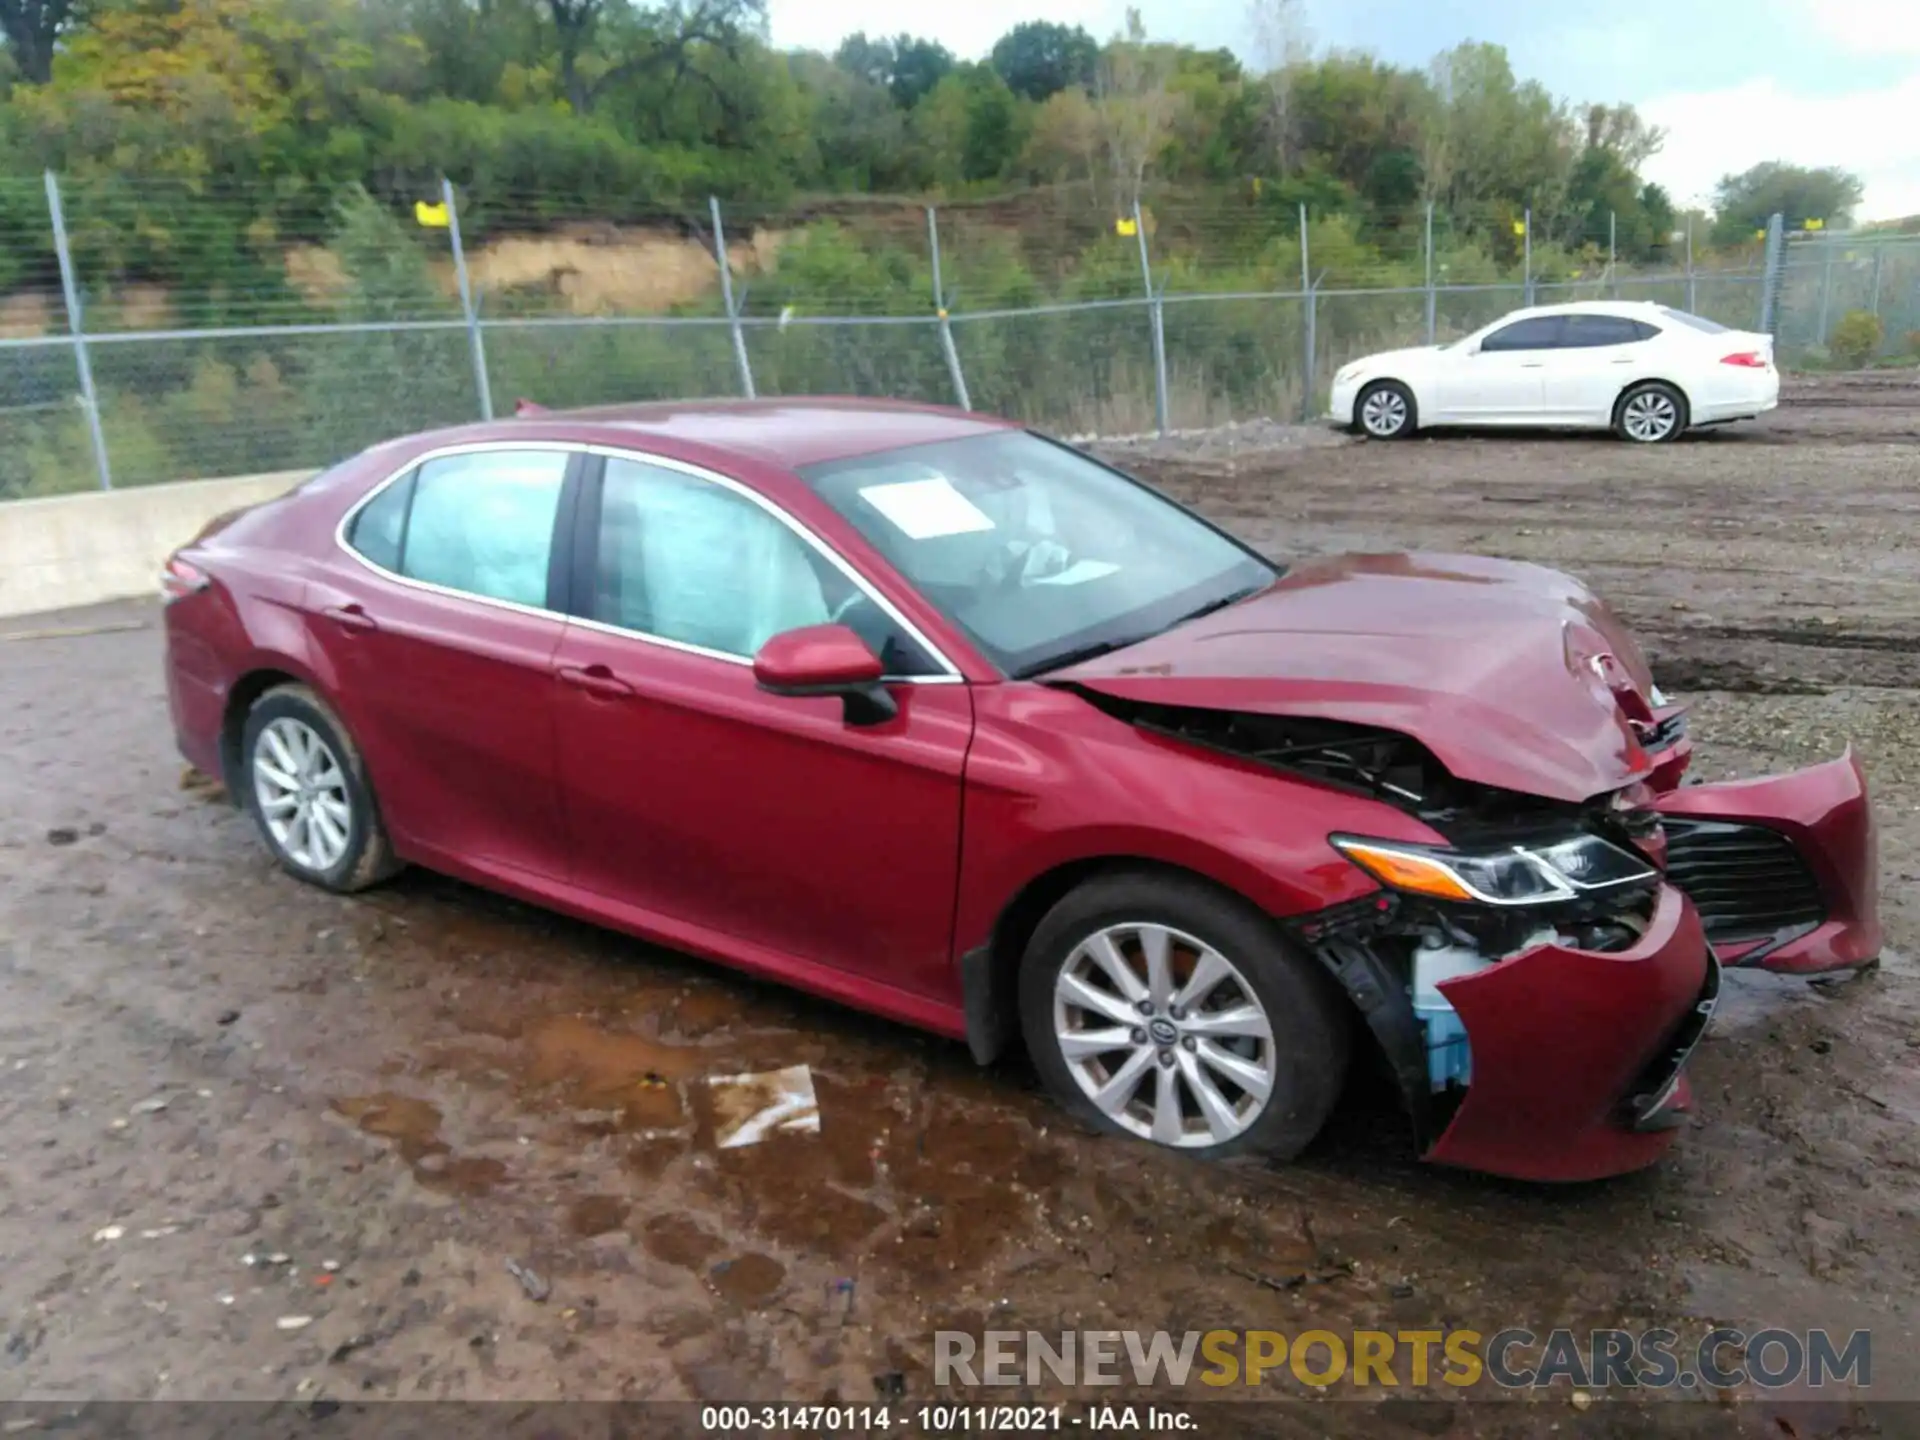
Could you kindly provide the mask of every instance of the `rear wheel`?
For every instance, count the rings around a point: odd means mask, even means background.
[[[249,711],[242,738],[243,790],[245,802],[270,850],[284,869],[301,879],[341,894],[365,889],[400,869],[386,835],[358,752],[337,716],[308,686],[287,684],[266,692]]]
[[[1402,438],[1413,433],[1417,423],[1417,408],[1411,392],[1397,381],[1379,381],[1369,386],[1356,398],[1355,413],[1358,429],[1369,438],[1384,440]]]
[[[1623,393],[1616,405],[1613,428],[1620,439],[1643,444],[1671,442],[1686,429],[1688,405],[1679,391],[1662,382],[1647,382],[1632,387]]]
[[[1345,1007],[1326,977],[1286,947],[1267,916],[1197,880],[1138,872],[1109,875],[1086,883],[1061,900],[1036,929],[1022,964],[1020,1008],[1026,1046],[1050,1092],[1070,1111],[1100,1129],[1211,1158],[1252,1151],[1291,1160],[1318,1134],[1340,1093],[1347,1065],[1349,1037]]]

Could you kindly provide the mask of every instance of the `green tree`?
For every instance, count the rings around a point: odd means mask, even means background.
[[[1818,220],[1829,226],[1845,225],[1863,197],[1864,188],[1859,176],[1837,167],[1807,168],[1769,160],[1739,174],[1724,176],[1716,188],[1714,239],[1718,243],[1738,243],[1766,226],[1772,213],[1782,213],[1789,228],[1796,228],[1808,220]]]
[[[955,69],[956,62],[951,52],[938,43],[903,34],[891,38],[871,39],[862,31],[845,38],[834,54],[835,64],[886,88],[897,106],[911,110]]]
[[[1071,87],[1091,86],[1099,60],[1099,46],[1084,28],[1035,19],[1016,26],[996,41],[988,62],[1013,93],[1037,103]]]
[[[22,79],[34,84],[44,84],[51,79],[54,59],[59,42],[82,20],[82,7],[78,0],[0,0],[0,36],[4,36],[6,49]]]

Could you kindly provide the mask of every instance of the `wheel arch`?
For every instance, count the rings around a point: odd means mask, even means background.
[[[1425,392],[1428,387],[1405,372],[1394,371],[1366,375],[1355,384],[1353,408],[1349,423],[1355,427],[1360,427],[1360,404],[1370,392],[1382,386],[1393,386],[1402,391],[1408,399],[1410,412],[1408,424],[1399,436],[1413,435],[1422,428],[1426,411]]]
[[[1060,862],[1030,878],[1001,906],[986,941],[960,956],[960,974],[967,1043],[976,1062],[985,1066],[1020,1046],[1018,1010],[1019,968],[1030,939],[1048,912],[1078,886],[1096,877],[1130,872],[1173,878],[1205,886],[1222,896],[1265,914],[1269,913],[1244,892],[1203,871],[1187,866],[1139,854],[1107,853]]]

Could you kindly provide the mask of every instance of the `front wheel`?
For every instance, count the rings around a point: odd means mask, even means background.
[[[299,879],[343,894],[363,889],[393,874],[399,868],[384,829],[357,749],[332,709],[305,685],[284,685],[264,693],[248,714],[242,740],[245,803],[268,846],[282,867]]]
[[[1020,1008],[1026,1046],[1046,1086],[1066,1108],[1095,1127],[1212,1159],[1250,1151],[1291,1160],[1318,1134],[1340,1093],[1348,1059],[1347,1011],[1328,978],[1290,950],[1258,909],[1196,880],[1135,871],[1100,877],[1067,894],[1036,928],[1021,967]]]
[[[1417,409],[1413,395],[1405,386],[1395,381],[1379,381],[1369,386],[1356,398],[1355,413],[1358,429],[1369,438],[1382,440],[1399,439],[1412,434],[1417,424]]]
[[[1661,382],[1647,382],[1627,389],[1617,403],[1613,427],[1619,438],[1634,443],[1650,444],[1670,442],[1683,432],[1687,423],[1687,406],[1684,397],[1672,387]]]

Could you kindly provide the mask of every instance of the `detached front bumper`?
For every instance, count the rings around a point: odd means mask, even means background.
[[[1473,1079],[1452,1119],[1425,1157],[1432,1161],[1530,1180],[1579,1182],[1624,1173],[1655,1163],[1668,1148],[1691,1099],[1683,1068],[1717,1001],[1720,971],[1692,903],[1673,887],[1663,887],[1647,930],[1633,949],[1595,953],[1556,945],[1544,945],[1438,987],[1463,1022],[1473,1059]]]
[[[1709,938],[1725,963],[1792,973],[1815,973],[1858,966],[1877,957],[1884,938],[1878,914],[1877,833],[1863,770],[1850,749],[1840,759],[1778,777],[1676,788],[1654,801],[1666,825],[1668,879],[1693,897]]]

